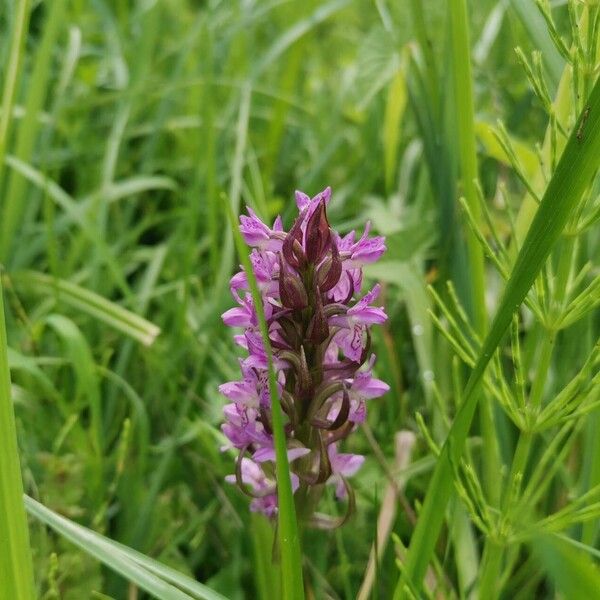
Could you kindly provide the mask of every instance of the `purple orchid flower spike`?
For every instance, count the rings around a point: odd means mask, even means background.
[[[298,190],[295,195],[299,215],[288,232],[284,232],[280,216],[270,228],[248,207],[248,216],[240,217],[240,229],[247,244],[253,248],[250,257],[264,307],[274,359],[279,395],[286,418],[285,428],[293,491],[303,490],[318,500],[325,482],[335,484],[337,498],[348,498],[349,512],[354,504],[352,489],[346,479],[356,473],[364,461],[364,456],[339,452],[338,446],[366,418],[367,402],[386,393],[390,386],[372,375],[376,356],[370,352],[370,328],[388,319],[383,308],[374,304],[380,292],[379,284],[361,298],[362,266],[376,261],[386,249],[384,237],[369,237],[370,223],[358,241],[354,230],[343,237],[330,228],[327,213],[332,191],[329,187],[312,198]],[[235,474],[227,477],[227,481],[237,484],[252,500],[250,508],[271,517],[277,515],[277,497],[266,355],[246,274],[242,270],[230,280],[231,293],[238,305],[222,314],[228,326],[244,329],[233,338],[249,354],[240,361],[243,379],[222,384],[219,389],[228,401],[224,408],[225,422],[221,428],[228,440],[227,447],[240,451]],[[305,518],[317,526],[328,526],[321,513],[311,521],[312,504]]]

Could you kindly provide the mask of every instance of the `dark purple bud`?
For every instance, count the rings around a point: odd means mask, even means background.
[[[331,233],[326,212],[325,202],[321,200],[309,219],[306,227],[305,240],[305,249],[307,258],[309,262],[316,263],[322,258],[329,248],[331,240]]]
[[[286,237],[282,245],[282,252],[287,263],[297,270],[303,266],[302,261],[304,254],[302,250],[302,224],[304,220],[305,212],[304,210],[295,221],[292,227]],[[299,245],[301,253],[297,250]]]
[[[342,264],[335,240],[331,239],[331,256],[324,260],[319,268],[317,274],[317,280],[318,286],[321,292],[326,292],[332,289],[339,282],[342,272]]]
[[[317,290],[315,294],[315,301],[314,314],[309,324],[307,331],[307,338],[315,345],[321,344],[327,340],[329,336],[329,328],[327,320],[324,313],[320,292]]]
[[[295,310],[300,310],[304,308],[308,305],[308,299],[306,291],[303,284],[300,279],[296,276],[286,272],[281,255],[280,253],[279,258],[279,264],[280,268],[279,275],[279,294],[283,306]]]

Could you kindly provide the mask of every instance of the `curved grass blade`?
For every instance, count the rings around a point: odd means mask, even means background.
[[[151,191],[174,191],[178,187],[172,178],[161,176],[135,176],[127,179],[108,183],[105,187],[91,194],[87,197],[82,199],[82,203],[100,198],[105,202],[109,203],[113,203],[125,198]]]
[[[30,497],[25,496],[25,505],[29,513],[83,550],[160,600],[227,600],[224,596],[159,562],[59,515]]]
[[[0,592],[3,597],[18,600],[34,600],[34,585],[28,527],[22,499],[23,490],[11,391],[10,376],[7,355],[7,345],[2,288],[0,284]]]
[[[281,405],[279,400],[273,363],[273,356],[261,297],[248,255],[246,246],[237,226],[236,218],[228,199],[224,198],[224,202],[231,225],[238,254],[246,273],[268,360],[269,382],[269,392],[271,397],[273,429],[276,457],[276,472],[279,512],[277,532],[281,558],[282,596],[284,600],[300,600],[304,598],[302,570],[302,560],[294,500],[292,491]]]
[[[92,223],[88,221],[85,211],[85,205],[77,202],[56,183],[29,164],[13,156],[7,156],[5,160],[6,164],[24,177],[32,184],[40,189],[60,207],[71,221],[79,227],[87,239],[95,246],[98,253],[106,263],[109,270],[121,292],[129,299],[134,297],[121,270],[121,266],[117,260],[112,249],[107,244]]]
[[[309,16],[301,20],[293,25],[281,35],[263,55],[261,59],[254,68],[253,75],[255,79],[260,75],[273,63],[292,45],[309,31],[349,4],[349,0],[334,0],[325,4],[317,5],[317,9]]]
[[[17,285],[21,285],[50,296],[54,296],[72,307],[82,311],[129,336],[147,346],[152,344],[160,332],[160,328],[145,319],[91,291],[69,281],[34,271],[22,271],[11,275],[11,280]]]
[[[585,191],[600,165],[600,80],[598,80],[575,126],[546,191],[519,253],[496,314],[464,392],[464,401],[456,416],[440,455],[412,539],[404,570],[395,591],[395,598],[402,597],[405,580],[411,581],[419,588],[430,559],[444,519],[445,509],[453,491],[452,464],[460,459],[479,398],[478,390],[483,374],[511,321],[513,313],[521,304]]]
[[[471,51],[468,12],[466,0],[453,0],[448,3],[452,57],[451,66],[455,106],[458,107],[456,119],[460,181],[459,187],[463,190],[468,207],[476,222],[481,223],[481,212],[476,185],[478,170],[474,118],[473,79],[471,65]],[[483,251],[474,232],[469,228],[466,235],[467,256],[468,260],[466,277],[470,282],[470,293],[467,299],[467,308],[472,315],[475,329],[482,339],[487,331],[487,317],[485,295],[485,267]],[[499,470],[501,464],[489,397],[484,397],[482,401],[483,405],[479,415],[483,445],[482,455],[484,478],[483,483],[492,503],[496,503],[500,495],[499,479],[493,475]]]

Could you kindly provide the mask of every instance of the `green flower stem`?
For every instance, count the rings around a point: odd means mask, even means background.
[[[235,245],[241,262],[246,273],[267,357],[269,377],[269,392],[271,400],[272,425],[276,458],[276,474],[279,511],[278,515],[277,532],[281,562],[282,596],[283,600],[301,600],[304,596],[302,569],[302,558],[294,498],[292,490],[283,419],[283,413],[279,399],[271,345],[261,297],[245,244],[238,227],[230,201],[226,196],[222,198],[231,224]]]
[[[9,138],[13,107],[18,85],[20,70],[24,53],[26,36],[30,13],[28,0],[20,0],[17,4],[15,11],[15,16],[8,62],[4,71],[5,75],[2,94],[2,110],[0,114],[0,190],[2,186],[5,164],[6,150]]]

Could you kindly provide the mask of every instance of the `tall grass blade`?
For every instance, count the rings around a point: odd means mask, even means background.
[[[278,501],[278,538],[281,561],[282,593],[283,600],[301,600],[304,596],[302,569],[302,559],[293,493],[291,484],[286,442],[283,421],[283,415],[278,395],[271,345],[261,297],[248,255],[246,246],[240,232],[230,203],[225,198],[224,203],[226,207],[239,257],[246,273],[268,360],[269,382],[275,451],[276,455],[276,470]]]
[[[456,108],[456,126],[462,191],[469,207],[478,222],[481,210],[480,209],[475,185],[478,175],[474,120],[474,108],[471,67],[468,19],[466,0],[451,0],[448,7],[449,11],[452,53],[452,68],[454,99]],[[468,231],[467,238],[470,278],[472,282],[471,289],[471,303],[476,329],[480,334],[484,332],[486,325],[484,268],[483,251],[473,232]]]
[[[22,286],[56,299],[97,319],[147,346],[152,344],[160,332],[160,328],[142,317],[99,295],[71,282],[34,271],[22,271],[14,274],[10,279],[18,286]]]
[[[10,598],[16,600],[34,600],[34,588],[28,528],[23,502],[23,491],[11,392],[11,386],[8,362],[7,344],[2,289],[0,284],[0,595],[4,598]]]
[[[395,598],[402,597],[404,581],[409,580],[419,588],[430,559],[444,519],[445,510],[453,489],[451,457],[456,462],[460,459],[480,395],[478,391],[482,376],[510,323],[514,312],[519,307],[572,214],[600,164],[600,81],[597,81],[573,130],[553,176],[550,181],[518,256],[497,311],[465,390],[463,403],[456,416],[438,460],[412,540],[403,573],[396,588]]]
[[[458,109],[456,119],[458,142],[458,150],[462,188],[469,210],[477,222],[481,221],[481,211],[476,188],[478,173],[474,117],[474,109],[469,26],[466,0],[452,0],[449,4],[452,56],[452,68],[455,105]],[[485,274],[483,250],[473,231],[469,230],[466,235],[467,242],[472,314],[476,331],[483,338],[487,328],[487,320],[485,296]],[[500,467],[499,451],[496,440],[492,412],[489,407],[489,398],[482,398],[483,405],[480,413],[483,447],[483,457],[486,488],[493,502],[497,502],[500,496],[499,481],[495,475]]]
[[[20,0],[16,6],[14,22],[7,67],[4,71],[5,75],[2,92],[2,111],[0,115],[0,189],[2,189],[6,150],[9,138],[12,114],[25,46],[26,35],[29,23],[30,9],[29,0]],[[0,254],[0,259],[4,258]]]
[[[116,542],[57,514],[32,498],[25,496],[25,504],[29,513],[86,552],[160,600],[225,600],[225,597],[204,585],[145,555]]]
[[[55,0],[49,4],[47,18],[28,85],[25,108],[25,116],[20,123],[14,152],[16,157],[25,161],[29,160],[34,149],[39,127],[38,114],[43,107],[46,96],[48,81],[52,72],[51,68],[53,55],[53,48],[60,29],[64,24],[64,16],[66,0]],[[13,255],[12,246],[14,238],[18,235],[20,222],[25,209],[26,201],[25,193],[27,185],[26,179],[19,173],[12,171],[8,182],[3,211],[3,218],[0,227],[0,256],[4,260]]]

